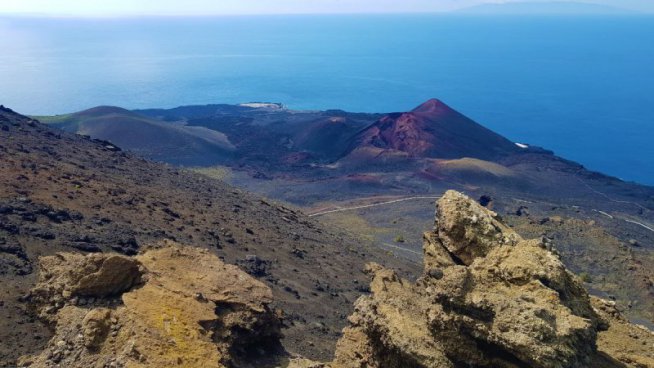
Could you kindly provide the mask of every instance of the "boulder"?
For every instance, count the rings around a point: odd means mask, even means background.
[[[257,366],[256,360],[285,359],[290,366],[312,367],[306,360],[290,360],[280,344],[280,320],[268,305],[272,302],[272,293],[270,289],[235,266],[225,264],[216,256],[205,250],[166,242],[134,258],[113,254],[100,254],[84,255],[63,253],[40,259],[40,279],[29,298],[40,315],[53,323],[55,334],[44,351],[37,356],[23,358],[21,363],[36,367],[48,367],[56,365],[68,367],[101,367],[105,366],[162,367],[176,366],[199,367]]]
[[[557,256],[547,250],[539,240],[525,240],[498,219],[497,215],[464,195],[450,190],[439,200],[435,229],[424,236],[425,272],[415,284],[402,279],[394,272],[377,265],[371,265],[368,270],[373,276],[370,295],[361,297],[355,304],[355,311],[349,319],[350,323],[338,345],[333,366],[337,368],[382,367],[527,367],[540,368],[589,367],[596,352],[596,340],[602,321],[594,311],[588,295],[574,275],[568,272]]]

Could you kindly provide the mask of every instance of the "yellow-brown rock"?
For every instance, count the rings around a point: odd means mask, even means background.
[[[654,367],[654,333],[645,327],[629,323],[616,308],[616,302],[605,300],[593,297],[591,300],[592,304],[596,311],[608,324],[608,329],[599,333],[598,340],[598,347],[599,353],[592,365],[595,368],[610,368],[622,365],[625,366],[639,368],[650,368]]]
[[[22,360],[34,367],[225,367],[237,364],[248,366],[259,358],[268,360],[275,354],[284,355],[279,344],[279,321],[267,305],[273,300],[270,289],[235,266],[225,264],[206,250],[167,243],[160,248],[150,250],[134,258],[115,255],[96,254],[92,255],[62,254],[41,259],[41,278],[32,295],[39,313],[55,323],[55,335],[46,349],[38,356]],[[299,361],[288,361],[295,366],[301,367]],[[120,265],[108,270],[103,265]],[[81,284],[84,298],[78,296]]]
[[[597,331],[603,323],[593,310],[588,295],[579,282],[565,268],[559,259],[537,240],[525,240],[497,219],[495,214],[459,193],[450,191],[438,202],[437,219],[434,232],[425,234],[425,273],[415,284],[401,279],[392,271],[373,264],[370,268],[373,278],[371,285],[372,295],[361,297],[356,303],[355,313],[350,317],[351,326],[344,331],[344,337],[338,345],[334,368],[385,367],[524,367],[543,368],[588,367],[596,353]]]
[[[288,355],[279,344],[280,322],[269,306],[272,301],[271,290],[234,266],[226,265],[208,251],[165,242],[133,258],[110,254],[60,254],[40,259],[40,280],[28,298],[38,315],[53,324],[56,333],[40,356],[22,358],[22,365],[34,367],[169,367],[322,368],[654,368],[654,334],[645,328],[631,324],[621,315],[613,302],[589,297],[582,284],[540,240],[525,240],[502,222],[497,215],[459,193],[450,191],[438,203],[436,227],[424,235],[424,273],[416,282],[401,279],[394,271],[371,262],[365,270],[372,278],[369,295],[360,297],[338,344],[333,363],[320,363]]]

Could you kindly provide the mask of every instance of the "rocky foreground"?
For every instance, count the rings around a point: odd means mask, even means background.
[[[51,331],[28,311],[22,299],[38,282],[39,258],[60,253],[116,253],[128,256],[142,254],[148,246],[169,238],[183,246],[204,248],[227,263],[236,265],[271,289],[273,294],[272,309],[284,310],[282,345],[289,351],[319,361],[331,360],[338,339],[356,300],[367,287],[368,277],[361,272],[367,262],[374,261],[393,269],[405,269],[404,275],[419,274],[420,266],[389,255],[382,249],[358,242],[351,236],[308,217],[297,209],[245,192],[218,180],[167,165],[148,161],[120,150],[112,144],[56,130],[0,106],[0,367],[16,368],[18,357],[41,352],[51,337]]]
[[[56,333],[39,355],[21,357],[20,365],[34,367],[309,367],[356,368],[433,367],[654,367],[654,334],[645,328],[627,323],[611,302],[589,297],[578,278],[568,271],[548,245],[539,240],[525,240],[504,224],[498,216],[460,193],[450,191],[438,203],[435,229],[425,234],[423,275],[414,283],[402,279],[392,270],[371,263],[367,269],[372,277],[371,294],[360,297],[337,346],[334,361],[329,363],[314,362],[286,353],[280,343],[280,328],[284,312],[271,309],[272,293],[268,287],[234,266],[226,264],[207,250],[181,246],[167,241],[154,244],[134,257],[106,253],[85,255],[64,253],[40,258],[40,280],[26,298],[38,316],[51,324]]]

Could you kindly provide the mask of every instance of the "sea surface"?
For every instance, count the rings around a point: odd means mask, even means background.
[[[632,181],[654,185],[654,16],[526,16],[400,15],[354,16],[267,16],[192,18],[70,19],[0,18],[0,103],[26,114],[63,114],[99,105],[115,105],[128,108],[173,107],[181,105],[262,101],[281,102],[294,109],[340,109],[365,112],[405,111],[434,96],[474,119],[513,140],[546,147],[589,168]]]

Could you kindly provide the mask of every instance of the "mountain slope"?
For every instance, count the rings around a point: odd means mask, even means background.
[[[446,159],[468,157],[486,160],[494,160],[518,152],[519,148],[507,139],[485,128],[452,109],[441,101],[433,99],[426,102],[409,112],[391,114],[384,117],[355,136],[347,154],[353,151],[369,148],[374,148],[378,151],[396,151],[404,153],[413,158],[442,158]]]
[[[126,147],[137,154],[154,159],[183,165],[196,164],[200,161],[209,163],[222,162],[230,156],[234,148],[225,135],[217,131],[199,127],[190,127],[180,124],[167,123],[151,119],[133,112],[118,107],[102,106],[68,115],[44,119],[54,126],[67,131],[109,141],[121,147]]]
[[[203,247],[261,279],[272,288],[277,305],[285,311],[284,343],[290,351],[299,352],[307,356],[325,358],[331,351],[353,300],[359,296],[366,279],[360,271],[366,261],[374,260],[407,270],[414,268],[412,264],[390,257],[380,250],[362,245],[348,237],[334,232],[295,210],[244,192],[218,181],[166,165],[151,162],[122,151],[106,143],[53,129],[2,107],[0,113],[0,258],[0,281],[4,284],[0,306],[0,366],[9,365],[20,355],[36,351],[43,345],[50,333],[46,327],[33,319],[19,299],[33,286],[37,276],[36,257],[63,251],[94,252],[114,251],[130,255],[159,240],[170,239],[182,244]]]
[[[346,150],[352,137],[363,128],[361,123],[345,116],[333,116],[316,120],[308,123],[298,130],[293,139],[294,145],[297,149],[314,153],[319,157],[323,157],[327,160],[334,160]]]
[[[586,286],[597,295],[614,298],[629,318],[652,326],[654,318],[654,188],[629,183],[586,169],[581,165],[557,156],[551,151],[528,145],[519,146],[476,124],[437,100],[430,100],[413,111],[388,115],[349,113],[341,111],[299,111],[219,105],[186,107],[169,110],[151,110],[141,113],[165,122],[183,121],[188,125],[220,131],[236,146],[235,157],[224,164],[229,167],[210,168],[203,172],[228,178],[234,185],[300,206],[322,219],[351,232],[364,242],[415,261],[419,261],[421,240],[416,229],[427,225],[431,220],[432,209],[425,205],[448,189],[456,189],[488,202],[512,224],[531,237],[546,236],[554,242],[567,267],[591,280]],[[164,159],[175,163],[177,152]]]
[[[285,171],[289,157],[303,159],[299,163],[307,165],[333,162],[347,155],[370,157],[377,155],[398,155],[412,159],[430,158],[451,159],[467,157],[485,160],[495,160],[522,151],[515,144],[469,119],[438,100],[432,99],[409,112],[384,115],[376,114],[358,114],[336,111],[315,112],[222,105],[183,107],[167,110],[142,110],[137,113],[113,107],[99,107],[61,117],[45,117],[46,121],[65,130],[106,140],[146,157],[175,164],[206,166],[218,164],[241,165]],[[232,157],[225,154],[232,151]]]

